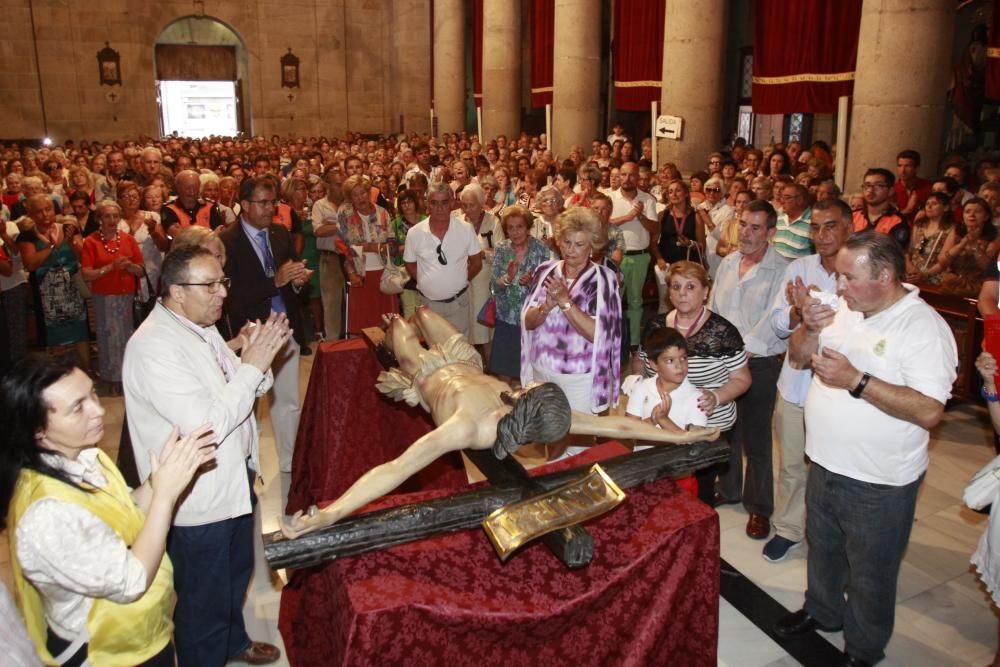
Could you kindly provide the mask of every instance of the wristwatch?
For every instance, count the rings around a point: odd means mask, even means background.
[[[862,377],[857,386],[852,390],[848,393],[855,399],[860,399],[869,381],[872,377],[870,373],[865,372]]]
[[[573,302],[569,301],[564,304],[559,304],[560,310],[564,312],[568,312],[572,307],[572,303]]]

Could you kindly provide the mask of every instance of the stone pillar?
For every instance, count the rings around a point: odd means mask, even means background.
[[[555,154],[567,156],[572,145],[580,145],[587,155],[589,144],[599,137],[601,54],[598,46],[601,42],[601,5],[599,0],[556,0],[554,10],[553,103],[552,117],[553,135],[548,141]]]
[[[936,173],[944,132],[945,92],[949,81],[956,6],[949,0],[864,0],[862,10],[844,190],[848,192],[858,191],[867,168],[884,167],[895,173],[897,153],[904,149],[914,149],[921,153],[921,172],[925,177]]]
[[[435,113],[438,119],[438,129],[440,133],[458,132],[465,129],[465,51],[464,47],[465,5],[464,0],[433,0],[433,40],[434,58],[433,89]]]
[[[678,116],[683,119],[681,139],[658,139],[658,163],[674,162],[686,176],[705,168],[707,155],[721,146],[721,115],[723,104],[723,83],[725,72],[727,5],[726,0],[671,0],[666,3],[660,114]]]
[[[489,0],[483,2],[483,53],[482,57],[483,95],[482,111],[483,117],[483,133],[485,138],[491,139],[501,134],[516,138],[521,130],[521,77],[519,56],[521,49],[521,3]]]

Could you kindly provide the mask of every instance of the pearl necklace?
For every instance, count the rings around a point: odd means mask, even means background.
[[[698,324],[699,324],[706,311],[705,307],[703,305],[697,318],[686,327],[681,325],[678,320],[679,315],[675,312],[674,323],[674,328],[681,332],[686,338],[692,329]]]
[[[114,238],[109,241],[105,239],[103,233],[99,234],[104,248],[109,254],[116,255],[120,252],[120,246],[119,235],[116,230]],[[113,243],[113,248],[110,244]]]

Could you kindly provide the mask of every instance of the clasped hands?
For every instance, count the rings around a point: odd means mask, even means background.
[[[558,306],[559,308],[563,304],[570,302],[568,290],[568,285],[566,281],[554,275],[550,275],[545,280],[543,284],[546,290],[546,294],[545,305],[547,310],[551,310]]]
[[[288,260],[279,267],[274,277],[275,285],[280,288],[290,283],[296,288],[300,287],[308,281],[313,273],[313,271],[306,268],[304,261],[298,261]]]
[[[517,275],[518,263],[515,259],[508,263],[507,269],[502,281],[500,281],[505,287],[514,283]],[[532,279],[532,273],[529,271],[521,275],[516,281],[520,286],[526,286],[530,284]]]

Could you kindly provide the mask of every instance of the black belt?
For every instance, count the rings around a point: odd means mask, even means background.
[[[449,303],[453,302],[463,295],[467,291],[469,286],[467,285],[454,295],[450,298],[437,300],[425,296],[422,292],[419,293],[430,301],[438,303]]]
[[[627,256],[632,256],[644,254],[649,254],[646,248],[641,250],[626,250],[624,254]]]

